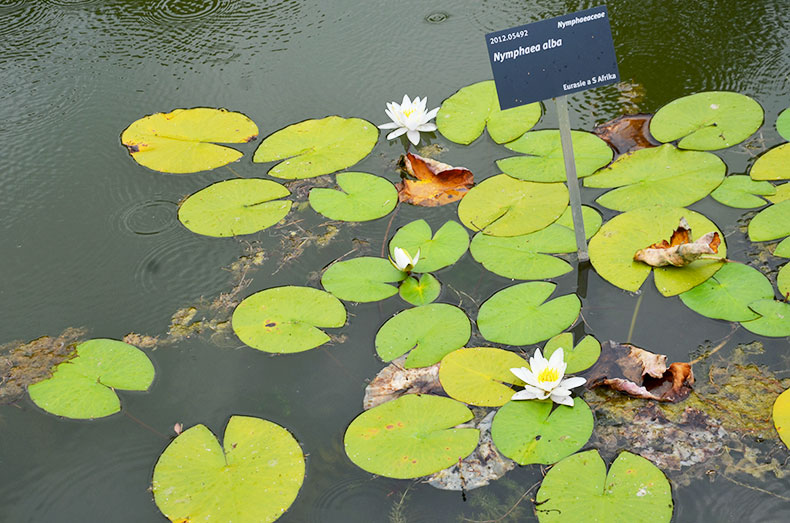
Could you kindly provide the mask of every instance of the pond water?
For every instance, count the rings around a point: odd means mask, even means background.
[[[174,423],[203,424],[219,435],[232,414],[263,417],[290,429],[307,453],[307,476],[295,504],[279,521],[300,522],[493,520],[503,515],[543,476],[540,466],[518,467],[490,486],[462,495],[403,480],[374,477],[350,463],[343,450],[343,432],[360,411],[365,386],[384,365],[373,351],[374,334],[386,319],[409,306],[397,296],[378,303],[346,304],[350,319],[333,343],[301,354],[273,356],[248,348],[231,334],[202,333],[178,340],[168,333],[172,315],[184,307],[198,306],[198,315],[223,315],[206,305],[247,279],[238,296],[281,285],[319,286],[320,270],[341,256],[380,255],[383,243],[401,225],[423,217],[435,228],[456,217],[456,204],[432,209],[400,205],[395,216],[334,229],[308,207],[296,205],[284,224],[243,238],[216,239],[195,235],[177,223],[176,206],[182,198],[218,180],[264,176],[268,167],[250,161],[258,142],[239,146],[246,156],[229,167],[192,175],[163,175],[139,166],[120,144],[119,133],[142,115],[185,107],[222,107],[245,113],[259,126],[261,138],[292,123],[333,114],[385,123],[384,104],[404,96],[427,96],[429,109],[465,85],[491,78],[483,34],[595,6],[598,2],[541,0],[343,1],[143,0],[0,0],[0,210],[2,343],[57,335],[69,327],[85,327],[92,338],[122,338],[131,331],[169,341],[148,352],[158,372],[149,393],[122,393],[123,413],[90,422],[61,419],[41,411],[26,397],[0,408],[0,521],[163,521],[149,490],[154,463],[172,438]],[[766,124],[747,144],[719,152],[731,173],[745,173],[757,154],[782,141],[772,124],[790,100],[790,27],[786,0],[715,3],[642,0],[613,2],[609,8],[622,83],[570,96],[572,128],[587,129],[627,112],[653,112],[674,98],[704,90],[733,90],[753,97],[764,107]],[[688,361],[729,334],[732,324],[701,317],[674,298],[663,298],[648,281],[637,295],[619,290],[588,269],[555,278],[560,295],[575,291],[582,298],[584,322],[573,328],[605,340],[629,341],[677,361]],[[674,521],[787,521],[790,517],[790,483],[776,474],[729,476],[715,471],[685,481],[673,480]],[[484,271],[467,253],[457,264],[436,274],[444,286],[439,301],[461,305],[473,319],[481,302],[512,282]],[[440,160],[471,169],[478,182],[498,173],[494,161],[508,154],[486,136],[464,148],[435,135],[427,141],[448,147]],[[757,258],[738,221],[753,214],[724,206],[708,197],[690,207],[714,220],[728,239],[728,258],[748,262]],[[790,370],[787,339],[764,338],[739,328],[718,354],[726,361],[738,344],[762,341],[765,351],[750,358],[784,379]],[[404,152],[403,143],[382,138],[371,154],[353,168],[398,181],[395,160]],[[773,435],[762,443],[747,435],[743,445],[761,448],[760,460],[784,464],[789,455]],[[255,246],[262,249],[266,260],[248,270],[228,268]],[[535,521],[529,494],[503,521]],[[556,128],[554,108],[548,103],[538,128]],[[603,190],[582,189],[582,200],[589,205]],[[782,262],[774,257],[765,263],[773,270]],[[299,202],[307,193],[292,187]],[[601,208],[605,221],[616,214]]]

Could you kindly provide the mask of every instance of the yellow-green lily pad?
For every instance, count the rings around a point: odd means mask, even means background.
[[[749,172],[750,177],[754,180],[769,180],[773,181],[790,179],[790,143],[784,143],[773,148],[760,155],[752,166]]]
[[[469,237],[467,231],[457,222],[451,220],[443,224],[434,235],[429,224],[423,219],[410,222],[398,230],[389,244],[390,257],[394,257],[394,247],[399,247],[410,253],[420,252],[419,259],[413,270],[418,273],[431,272],[447,267],[455,263],[466,251],[469,245]]]
[[[431,273],[425,273],[418,277],[414,276],[410,276],[402,281],[398,289],[400,297],[406,302],[416,306],[420,306],[429,304],[436,300],[439,296],[441,291],[441,284]]]
[[[398,195],[394,185],[384,178],[367,173],[359,172],[340,172],[336,178],[340,190],[325,188],[313,188],[309,194],[309,204],[317,212],[333,220],[344,221],[368,221],[383,217],[391,212],[398,203]]]
[[[761,316],[754,320],[741,322],[741,325],[746,329],[756,334],[768,337],[781,337],[790,336],[790,304],[772,299],[761,299],[750,303],[748,307]]]
[[[747,321],[756,319],[760,316],[749,308],[749,304],[757,300],[774,298],[774,290],[770,281],[759,271],[745,264],[732,262],[724,264],[713,276],[688,291],[680,294],[681,301],[689,308],[702,315],[712,318],[730,321]]]
[[[765,208],[752,218],[748,226],[748,234],[751,241],[770,241],[786,237],[790,235],[790,200],[786,200]]]
[[[790,388],[779,395],[775,401],[773,406],[772,413],[773,422],[779,436],[783,443],[788,447],[790,447]]]
[[[399,282],[407,278],[409,274],[397,270],[387,259],[371,257],[362,257],[338,262],[330,266],[324,273],[321,279],[321,283],[325,289],[342,300],[357,302],[371,302],[385,299],[397,293],[398,288],[390,284]]]
[[[726,177],[720,186],[711,193],[711,197],[721,203],[730,207],[747,209],[761,207],[767,203],[761,196],[773,196],[776,192],[776,188],[770,183],[766,181],[755,181],[751,177],[744,175],[732,175]]]
[[[559,348],[563,349],[564,360],[567,366],[565,372],[567,374],[573,374],[585,370],[595,364],[599,357],[601,352],[601,344],[594,336],[588,335],[581,339],[578,344],[574,345],[574,335],[570,332],[566,332],[557,335],[548,340],[543,350],[543,355],[547,360]]]
[[[462,348],[449,353],[440,361],[439,378],[443,388],[450,397],[471,405],[497,407],[506,404],[515,392],[510,385],[524,386],[524,382],[515,376],[509,369],[528,366],[525,360],[514,352],[490,347],[475,347],[471,348]]]
[[[786,140],[790,141],[790,108],[789,108],[782,111],[777,118],[776,123],[776,128],[780,136]]]

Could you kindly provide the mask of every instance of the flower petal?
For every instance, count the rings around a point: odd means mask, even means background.
[[[425,123],[418,126],[417,126],[416,130],[422,132],[431,132],[436,130],[437,128],[436,124],[432,123]]]
[[[411,143],[415,146],[419,144],[420,140],[420,136],[419,131],[415,130],[408,130],[407,132],[407,136]]]
[[[401,127],[387,135],[387,139],[390,140],[394,139],[402,135],[408,131],[405,127]]]
[[[526,389],[525,390],[519,391],[513,394],[510,400],[525,400],[536,399],[539,397],[534,392]]]
[[[525,367],[518,368],[511,368],[510,371],[518,378],[522,381],[536,388],[538,385],[537,379],[535,377],[529,369]]]
[[[409,95],[404,94],[403,101],[402,99],[401,106],[403,108],[407,108],[412,105],[412,103],[408,96]]]
[[[400,127],[399,123],[394,122],[390,122],[388,123],[382,124],[377,127],[380,129],[394,129]]]
[[[558,368],[559,369],[564,361],[564,352],[562,346],[553,352],[549,360],[548,365],[554,368]]]
[[[569,396],[563,396],[552,394],[550,397],[553,402],[571,407],[573,407],[574,403],[573,399]]]
[[[571,377],[563,380],[560,384],[561,387],[564,387],[569,389],[577,387],[586,383],[586,379],[582,377]]]
[[[435,117],[440,109],[440,107],[437,107],[428,112],[425,116],[425,121],[435,118]]]

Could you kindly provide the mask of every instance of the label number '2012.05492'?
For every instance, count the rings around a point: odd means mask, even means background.
[[[517,39],[522,38],[528,36],[528,30],[518,30],[520,31],[511,32],[506,34],[489,37],[491,45]]]

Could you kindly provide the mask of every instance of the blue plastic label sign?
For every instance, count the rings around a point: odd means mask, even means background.
[[[486,34],[489,56],[501,108],[506,109],[550,98],[618,82],[619,78],[617,63],[606,6],[602,5],[582,11],[513,28]]]

